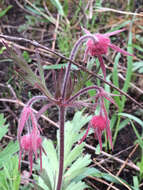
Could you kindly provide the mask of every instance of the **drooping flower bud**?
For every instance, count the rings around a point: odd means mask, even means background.
[[[129,56],[133,56],[133,55],[122,49],[115,45],[110,42],[110,38],[109,37],[113,35],[115,35],[125,30],[126,29],[121,29],[116,31],[103,34],[97,33],[94,34],[95,37],[98,41],[98,43],[94,43],[93,40],[89,39],[86,44],[86,48],[84,56],[85,58],[89,55],[88,54],[91,56],[97,56],[98,59],[100,63],[100,66],[102,70],[104,77],[105,79],[106,77],[106,70],[103,60],[102,56],[107,54],[108,52],[109,47],[114,50],[121,53],[122,54],[126,56],[128,55]],[[90,34],[90,32],[85,29],[84,30],[86,34]]]
[[[19,122],[18,131],[18,139],[20,147],[19,158],[19,170],[20,168],[20,164],[22,157],[22,153],[27,154],[28,154],[28,158],[30,163],[30,175],[32,174],[33,162],[33,156],[35,156],[35,160],[36,160],[38,156],[37,156],[39,153],[40,161],[40,168],[42,171],[42,151],[46,154],[42,146],[42,139],[40,135],[40,128],[37,121],[34,113],[30,106],[25,106],[22,111]],[[25,127],[27,131],[26,135],[22,135],[24,128]]]
[[[26,153],[28,154],[28,158],[30,163],[30,175],[32,174],[33,162],[33,157],[34,155],[36,160],[37,158],[37,153],[39,150],[40,154],[39,152],[40,162],[40,170],[42,170],[42,154],[41,156],[42,150],[45,154],[45,152],[42,146],[42,139],[38,133],[35,136],[34,132],[35,133],[33,130],[30,134],[27,134],[21,137],[21,141],[20,154],[19,163],[19,167],[20,169],[21,156],[23,152],[25,156],[25,152]]]

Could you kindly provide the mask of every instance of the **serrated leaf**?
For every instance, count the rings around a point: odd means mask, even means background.
[[[48,181],[44,183],[46,184],[50,183],[48,187],[48,188],[52,190],[52,188],[53,190],[56,182],[56,176],[58,172],[58,161],[56,149],[55,149],[52,141],[51,140],[47,140],[45,139],[43,143],[44,150],[46,151],[47,155],[43,154],[42,156],[42,160],[43,166],[45,170],[48,177]]]
[[[38,184],[40,185],[38,185],[41,189],[45,190],[49,190],[49,187],[45,184],[44,180],[40,177],[38,179]]]
[[[66,159],[70,153],[72,148],[74,144],[75,143],[80,139],[84,132],[82,133],[80,133],[80,129],[86,124],[88,123],[92,116],[83,115],[83,112],[81,111],[77,112],[76,112],[72,121],[70,121],[66,122],[65,127],[65,146],[64,150],[65,158]],[[58,130],[57,135],[58,143],[57,148],[59,151],[59,132]],[[66,160],[65,161],[66,163]]]
[[[20,182],[20,173],[18,169],[18,156],[13,156],[15,157],[10,158],[3,163],[3,169],[1,171],[2,176],[0,175],[1,176],[0,179],[0,186],[5,187],[4,190],[11,190],[9,189],[19,190]],[[2,189],[4,188],[0,188]]]
[[[82,153],[84,145],[84,143],[83,143],[79,145],[76,145],[71,151],[66,158],[64,163],[64,167],[65,169],[72,164],[72,162],[78,158]]]
[[[11,141],[7,146],[8,147],[4,148],[4,150],[0,152],[0,169],[2,167],[4,162],[5,162],[15,153],[19,150],[19,147],[18,142],[15,142],[15,143]]]
[[[81,137],[80,130],[91,118],[91,116],[83,115],[83,112],[79,111],[81,112],[76,112],[72,121],[70,121],[66,122],[65,127],[65,146],[64,167],[64,171],[63,186],[62,188],[66,190],[66,187],[70,185],[71,181],[76,183],[74,184],[80,184],[81,181],[79,180],[74,181],[79,175],[82,179],[85,178],[81,175],[86,172],[88,168],[87,166],[91,163],[90,155],[86,155],[86,156],[82,155],[84,144],[76,145],[75,144],[79,139]],[[43,146],[47,154],[47,156],[42,154],[43,169],[44,167],[47,177],[45,178],[41,175],[40,179],[40,183],[38,180],[38,185],[40,185],[39,183],[45,184],[50,189],[48,190],[53,190],[55,187],[56,182],[58,175],[58,158],[57,160],[59,153],[59,131],[57,131],[57,138],[58,142],[55,150],[54,144],[50,140],[46,140],[43,142]],[[47,182],[46,179],[47,178],[48,178]]]
[[[74,180],[72,179],[76,177],[77,177],[77,176],[85,171],[87,166],[91,163],[90,155],[87,154],[87,155],[79,157],[71,166],[67,171],[64,176],[65,178],[65,182],[66,180],[69,181]]]
[[[80,182],[77,183],[73,182],[68,185],[64,190],[84,190],[85,188],[89,188],[88,187],[85,183],[80,181]]]
[[[45,169],[42,169],[42,173],[40,174],[40,178],[41,178],[39,182],[39,184],[41,187],[45,186],[46,185],[47,186],[49,190],[52,190],[52,188],[49,176],[48,177],[47,173]],[[41,184],[42,182],[42,186]],[[42,180],[44,181],[41,181]],[[43,184],[44,182],[44,185]]]

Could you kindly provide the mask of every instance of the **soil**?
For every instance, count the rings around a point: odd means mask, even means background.
[[[15,1],[11,0],[4,0],[6,1],[2,4],[2,8],[6,8],[10,3],[13,7],[5,16],[0,19],[0,32],[6,35],[21,37],[35,40],[51,48],[52,42],[52,34],[54,29],[53,25],[41,23],[38,23],[33,26],[33,29],[26,29],[22,31],[19,31],[19,27],[27,22],[25,16],[29,14],[21,9]],[[17,98],[26,103],[29,97],[40,94],[40,93],[37,89],[33,88],[21,80],[15,73],[14,67],[13,63],[6,60],[6,52],[0,55],[0,59],[4,61],[0,61],[0,87],[1,89],[0,94],[0,98],[7,98],[14,99],[11,89],[16,93]],[[113,155],[118,153],[118,157],[123,160],[126,160],[133,149],[136,136],[130,124],[128,124],[124,129],[119,132],[112,154]],[[6,102],[0,102],[0,112],[4,114],[7,120],[11,127],[8,135],[15,140],[16,136],[17,129],[18,117],[20,114],[21,108],[19,105]],[[40,118],[40,124],[42,128],[44,134],[50,139],[55,140],[56,138],[55,134],[57,129],[45,121]],[[127,167],[121,172],[120,177],[127,181],[131,185],[133,182],[133,176],[138,175],[137,171],[129,167]],[[105,162],[103,166],[107,168],[114,174],[116,174],[121,166],[118,162]],[[126,103],[125,112],[134,114],[138,116],[137,113],[138,107],[129,100]],[[54,121],[58,123],[58,111],[54,106],[48,110],[48,117]],[[87,183],[90,182],[96,185],[101,190],[107,189],[107,186],[96,181],[95,180],[87,179]],[[140,94],[138,95],[131,89],[128,93],[133,97],[135,97],[138,102],[142,103],[143,99]],[[130,159],[132,161],[136,161],[141,157],[141,153],[139,147]],[[71,108],[68,111],[66,119],[72,119],[75,112],[75,110]],[[104,158],[104,156],[99,156],[95,155],[95,152],[88,149],[85,150],[93,156],[100,160]],[[88,144],[94,145],[96,142],[92,135],[86,140]],[[49,75],[47,87],[52,88],[52,76],[48,73],[45,75]],[[56,62],[58,58],[52,58],[49,54],[49,58],[47,55],[47,60],[50,60],[52,62]],[[128,189],[126,187],[115,185],[121,190]],[[41,102],[34,107],[38,110],[42,104]],[[34,48],[29,46],[29,44],[23,44],[19,43],[19,44],[29,48]],[[143,132],[142,131],[141,127],[137,126],[139,133]],[[35,60],[35,55],[31,53],[31,57]],[[44,37],[43,35],[42,30],[44,30]],[[39,31],[34,29],[35,28],[39,29]],[[11,88],[7,86],[10,84]],[[21,4],[24,3],[20,0]],[[141,116],[139,116],[142,120]]]

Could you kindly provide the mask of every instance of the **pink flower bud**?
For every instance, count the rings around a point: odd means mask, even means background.
[[[111,135],[110,126],[109,128],[110,123],[108,119],[106,119],[106,117],[101,116],[103,115],[99,115],[97,116],[93,116],[90,122],[89,123],[88,127],[85,134],[80,141],[79,143],[80,145],[87,136],[90,129],[91,127],[94,131],[94,135],[96,139],[98,139],[100,147],[100,150],[102,150],[102,133],[105,129],[106,130],[107,138],[109,138],[111,145],[112,148],[112,142]]]
[[[101,34],[95,34],[95,35],[99,41],[98,43],[94,43],[92,39],[91,41],[91,39],[87,41],[87,45],[88,51],[89,52],[91,56],[97,56],[105,54],[107,54],[108,49],[110,41],[109,37],[107,37]]]
[[[39,151],[40,163],[40,168],[42,171],[42,151],[46,154],[42,146],[42,139],[40,135],[40,130],[39,132],[40,127],[38,124],[37,120],[33,111],[30,106],[25,106],[22,111],[19,122],[18,131],[18,140],[20,145],[19,160],[19,167],[20,169],[20,165],[22,154],[23,152],[25,156],[26,152],[28,154],[28,158],[30,163],[30,175],[32,174],[33,162],[33,156],[35,156],[35,161],[37,158],[38,153]],[[22,136],[22,133],[24,129],[25,126],[27,130],[28,131],[26,135]]]
[[[103,116],[99,115],[100,116],[93,116],[90,122],[91,122],[92,128],[94,129],[98,129],[102,131],[105,129],[106,129],[106,120]]]
[[[87,45],[84,56],[84,60],[88,55],[89,54],[91,56],[97,56],[98,59],[100,63],[100,66],[102,70],[104,77],[105,80],[106,76],[106,70],[103,60],[102,56],[107,54],[108,50],[109,47],[114,50],[121,53],[122,54],[126,56],[128,55],[129,56],[133,56],[133,55],[122,49],[115,45],[110,42],[110,38],[109,37],[113,35],[115,35],[125,30],[126,29],[121,29],[116,31],[103,34],[95,33],[94,35],[96,39],[97,37],[98,42],[96,43],[94,43],[94,41],[90,39],[88,40],[86,45]],[[87,34],[90,34],[90,32],[85,29],[84,28],[84,32]]]
[[[41,156],[42,151],[46,154],[42,146],[42,139],[39,134],[35,135],[33,131],[29,134],[27,134],[21,137],[21,143],[20,152],[19,165],[19,169],[20,167],[21,157],[22,153],[28,153],[28,157],[30,164],[30,175],[32,174],[33,162],[33,155],[35,155],[35,159],[37,159],[37,152],[40,151],[40,155],[39,153],[40,159],[40,168],[42,171],[42,154]]]

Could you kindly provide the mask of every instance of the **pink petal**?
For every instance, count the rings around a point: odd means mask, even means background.
[[[96,128],[94,131],[95,131],[94,135],[96,139],[97,136],[99,143],[101,152],[102,150],[102,134],[101,130]]]
[[[32,175],[33,162],[33,155],[32,151],[30,151],[28,157],[30,164],[30,175]]]
[[[116,51],[121,53],[126,56],[126,55],[131,56],[133,56],[133,54],[131,54],[124,50],[113,44],[109,44],[109,47],[115,50]]]
[[[84,135],[78,143],[79,144],[81,144],[87,136],[90,128],[91,128],[91,126],[89,122],[88,127],[85,134]]]
[[[40,161],[40,170],[42,173],[42,147],[40,147],[40,155],[39,153]]]
[[[26,122],[29,116],[31,109],[29,107],[25,106],[22,111],[19,122],[18,127],[18,138],[20,138],[22,132]]]
[[[112,137],[111,131],[110,128],[110,124],[107,113],[104,103],[104,99],[101,104],[101,106],[103,110],[106,120],[106,130],[107,138],[109,139],[112,150],[113,150]]]
[[[102,55],[101,57],[99,54],[98,59],[100,63],[100,66],[102,70],[104,77],[105,80],[106,78],[106,70],[103,60]]]
[[[30,113],[33,129],[34,130],[38,130],[37,121],[35,116],[33,112]]]
[[[118,30],[111,32],[105,33],[104,36],[109,37],[113,35],[115,35],[126,30],[127,29],[120,29],[122,30]]]
[[[115,102],[111,97],[107,97],[109,96],[107,95],[104,93],[103,92],[102,96],[113,104],[118,108],[118,106]]]

